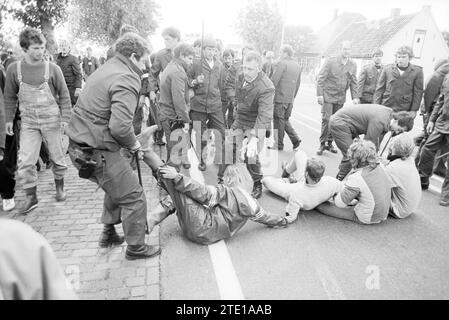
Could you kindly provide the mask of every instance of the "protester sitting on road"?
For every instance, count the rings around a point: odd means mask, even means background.
[[[380,164],[376,151],[376,146],[369,140],[357,140],[348,148],[348,157],[353,169],[348,176],[343,190],[334,197],[334,205],[328,202],[324,203],[317,207],[318,211],[324,214],[334,217],[353,221],[365,224],[374,224],[379,223],[386,219],[388,215],[391,201],[391,184],[387,175]]]
[[[169,195],[161,200],[159,204],[148,215],[148,228],[150,232],[158,224],[171,214],[176,211],[180,226],[185,236],[190,240],[197,243],[207,245],[231,237],[244,226],[248,219],[273,227],[283,227],[287,225],[287,218],[266,212],[258,203],[242,186],[249,178],[246,170],[235,165],[231,165],[225,170],[224,183],[217,186],[205,185],[179,173],[174,167],[167,166],[153,150],[147,146],[151,136],[158,126],[152,126],[144,131],[139,139],[144,153],[144,162],[153,170],[153,174]]]
[[[70,287],[64,274],[50,245],[44,237],[35,231],[29,226],[19,221],[3,218],[0,221],[0,300],[58,300],[77,299],[76,295]]]
[[[392,183],[390,214],[397,218],[405,218],[415,211],[418,207],[421,199],[422,193],[420,182],[420,177],[412,156],[415,144],[409,133],[396,136],[393,140],[388,158],[391,162],[386,166],[385,171],[389,177]]]
[[[290,162],[283,164],[283,171],[282,178],[266,177],[262,180],[263,185],[269,190],[288,201],[285,211],[289,222],[295,221],[300,210],[311,210],[320,204],[330,199],[342,189],[343,185],[341,181],[329,176],[323,176],[325,169],[325,165],[321,160],[314,158],[308,159],[304,151],[300,150],[295,153],[294,157]],[[298,178],[293,177],[294,173]]]

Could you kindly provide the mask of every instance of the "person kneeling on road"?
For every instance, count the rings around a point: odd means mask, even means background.
[[[282,178],[266,177],[262,180],[263,185],[272,192],[282,197],[288,201],[286,208],[287,219],[291,222],[295,221],[300,210],[312,210],[320,204],[328,200],[342,190],[343,186],[342,182],[330,176],[323,176],[325,169],[325,165],[321,160],[314,158],[308,159],[304,151],[300,150],[295,153],[293,160],[283,163],[283,169]]]
[[[155,209],[148,214],[148,228],[149,232],[158,224],[175,211],[181,228],[185,236],[193,242],[206,245],[231,237],[244,226],[248,219],[272,227],[286,227],[288,222],[285,217],[268,213],[260,205],[242,186],[245,180],[245,171],[234,165],[229,165],[224,174],[224,183],[216,186],[202,184],[177,172],[175,168],[165,164],[155,152],[148,147],[144,147],[148,142],[156,126],[147,129],[140,138],[144,153],[144,162],[153,170],[153,174],[161,185],[170,195],[162,199]]]
[[[391,201],[391,184],[389,178],[380,164],[376,151],[376,146],[370,141],[357,139],[348,149],[348,157],[353,169],[349,174],[346,180],[343,190],[334,197],[333,204],[326,202],[317,207],[317,210],[323,214],[338,218],[349,220],[365,224],[375,224],[386,220],[388,215]]]

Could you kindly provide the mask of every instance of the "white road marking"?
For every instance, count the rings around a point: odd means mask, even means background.
[[[224,300],[245,300],[241,287],[241,286],[232,263],[227,247],[223,240],[208,246],[209,251],[221,299]],[[192,178],[193,179],[204,184],[204,177],[198,168],[199,161],[193,148],[190,148],[188,152],[188,157],[192,166],[189,171]],[[192,142],[196,140],[192,138]]]

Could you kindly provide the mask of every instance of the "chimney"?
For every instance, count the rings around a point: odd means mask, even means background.
[[[391,13],[390,18],[394,19],[395,18],[399,17],[400,15],[401,9],[399,8],[393,8],[392,10],[391,8]]]
[[[333,20],[336,20],[338,17],[338,8],[334,8],[334,13]]]

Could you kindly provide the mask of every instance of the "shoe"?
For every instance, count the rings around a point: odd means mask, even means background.
[[[324,144],[321,144],[320,147],[316,153],[321,156],[326,149],[326,148]]]
[[[328,143],[328,146],[327,144],[326,149],[332,153],[334,153],[334,154],[338,152],[334,147],[332,143]]]
[[[66,194],[64,190],[64,179],[59,179],[61,180],[55,180],[56,195],[56,199],[58,202],[65,201],[66,199]]]
[[[199,166],[198,164],[198,169],[201,171],[205,171],[207,166],[206,167],[206,163],[204,162],[200,162]]]
[[[281,177],[284,178],[289,178],[290,176],[290,175],[286,170],[286,166],[288,165],[288,161],[283,161],[282,165],[281,166],[282,170],[282,174]]]
[[[251,196],[256,199],[260,198],[262,194],[262,183],[260,182],[255,182],[253,186],[253,190],[252,191]]]
[[[293,144],[293,149],[294,151],[298,151],[299,147],[301,143],[301,141],[300,139],[297,143]]]
[[[429,179],[429,177],[425,177],[421,176],[420,178],[421,182],[421,186],[422,190],[426,190],[428,189],[430,184]]]
[[[188,169],[187,170],[191,168],[191,164],[189,163],[183,163],[182,165],[184,169]]]
[[[34,188],[25,189],[26,195],[25,201],[22,207],[20,208],[19,213],[22,214],[26,214],[35,209],[38,205],[38,201],[36,193],[37,187],[32,187]]]
[[[449,206],[449,201],[441,200],[440,199],[439,205],[441,206],[445,206],[445,207]]]
[[[161,250],[159,246],[153,246],[146,244],[142,245],[138,245],[134,246],[128,245],[127,247],[125,256],[127,260],[132,260],[148,258],[155,256],[159,254],[160,254]]]
[[[119,236],[116,231],[114,225],[105,224],[101,235],[99,241],[99,246],[102,248],[106,248],[112,246],[116,246],[120,245],[124,242],[124,238],[123,236]]]
[[[10,198],[12,199],[3,199],[3,211],[7,212],[13,210],[15,207],[15,203],[14,198]]]

